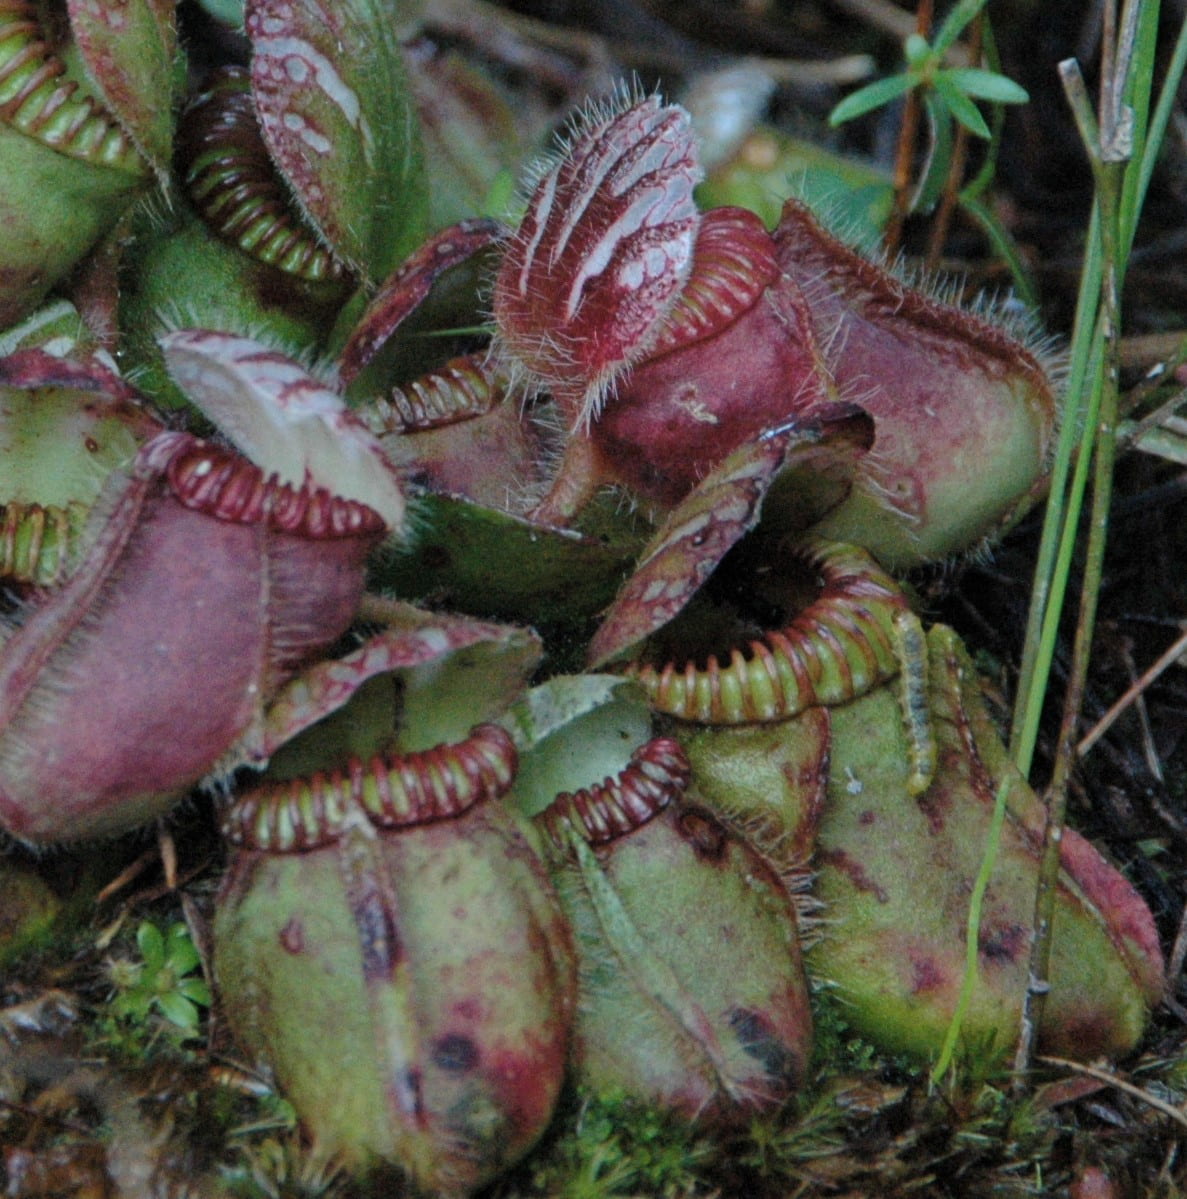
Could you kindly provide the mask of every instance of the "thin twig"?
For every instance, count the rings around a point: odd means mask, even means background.
[[[1187,1127],[1187,1116],[1182,1109],[1131,1083],[1115,1074],[1111,1070],[1061,1058],[1043,1055],[1037,1059],[1040,1063],[1061,1067],[1097,1080],[1114,1087],[1154,1108],[1181,1124]]]
[[[1143,673],[1109,709],[1080,741],[1076,747],[1076,755],[1081,758],[1087,754],[1125,710],[1167,669],[1187,653],[1187,625],[1184,631],[1166,651]]]
[[[911,88],[905,97],[895,158],[893,207],[883,235],[883,243],[888,254],[893,255],[899,248],[906,219],[909,213],[918,130],[922,107],[917,88]],[[916,15],[915,32],[925,38],[930,32],[933,15],[933,0],[919,0]]]
[[[1148,770],[1158,783],[1165,784],[1165,776],[1157,747],[1144,693],[1139,691],[1132,702],[1140,727],[1142,749]],[[1131,642],[1127,639],[1122,645],[1122,653],[1132,686],[1136,673],[1136,666],[1133,655]]]
[[[960,197],[960,185],[964,175],[968,151],[970,133],[963,124],[957,123],[949,166],[941,199],[931,226],[925,264],[927,270],[934,272],[938,267],[951,223]],[[982,38],[985,15],[983,10],[974,20],[970,28],[968,42],[970,60],[975,63],[980,61]]]
[[[1121,448],[1140,447],[1144,438],[1157,429],[1162,428],[1182,436],[1181,419],[1177,417],[1178,410],[1187,404],[1187,388],[1178,391],[1139,421],[1129,423],[1119,441]]]
[[[1187,355],[1187,332],[1181,329],[1147,334],[1132,335],[1123,338],[1121,345],[1121,366],[1126,371],[1148,371],[1160,368],[1160,378],[1165,372],[1165,364],[1170,360],[1182,361]]]
[[[1174,992],[1176,983],[1183,970],[1184,962],[1187,957],[1187,904],[1181,914],[1178,930],[1167,962],[1167,992],[1170,997]]]

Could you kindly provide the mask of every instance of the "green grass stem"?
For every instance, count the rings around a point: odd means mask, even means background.
[[[1068,410],[1061,439],[1034,587],[1011,743],[1016,762],[1025,774],[1030,768],[1091,465],[1092,505],[1086,544],[1080,607],[1049,796],[1044,851],[1037,888],[1029,983],[1024,999],[1015,1066],[1019,1082],[1029,1067],[1041,1019],[1048,972],[1068,783],[1074,763],[1078,723],[1088,672],[1105,553],[1115,457],[1119,396],[1118,364],[1123,281],[1154,158],[1169,113],[1160,99],[1150,139],[1149,114],[1157,44],[1158,0],[1132,0],[1125,4],[1114,35],[1112,4],[1106,14],[1099,121],[1090,108],[1077,64],[1060,64],[1065,88],[1094,172],[1095,200],[1072,344]],[[1177,74],[1164,82],[1164,97],[1178,86]]]

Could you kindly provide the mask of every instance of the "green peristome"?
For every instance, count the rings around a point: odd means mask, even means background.
[[[80,540],[87,516],[87,508],[79,503],[46,507],[38,504],[0,503],[0,580],[31,584],[42,587],[51,586],[64,578]]]
[[[48,294],[107,234],[146,186],[149,178],[146,163],[144,173],[139,174],[65,155],[6,124],[0,123],[0,170],[8,183],[0,196],[0,329],[7,328],[32,312]]]
[[[360,821],[335,843],[300,855],[238,851],[220,894],[214,926],[214,967],[227,1017],[242,1047],[269,1064],[320,1154],[362,1168],[387,1162],[433,1192],[455,1196],[474,1192],[524,1155],[546,1127],[561,1087],[573,1006],[573,974],[569,936],[545,873],[511,816],[496,803],[485,803],[457,817],[379,834]]]
[[[1003,780],[1008,786],[1007,817],[981,917],[978,979],[962,1027],[966,1048],[999,1060],[1013,1044],[1027,979],[1035,887],[1041,853],[1042,805],[1010,764],[975,690],[975,674],[954,633],[940,626],[929,634],[931,715],[938,746],[937,776],[924,794],[912,798],[903,714],[892,684],[827,712],[831,732],[822,746],[820,717],[810,712],[785,725],[763,730],[707,730],[688,733],[689,754],[706,797],[744,824],[759,823],[791,835],[818,822],[814,895],[824,911],[819,938],[806,955],[810,973],[834,987],[851,1027],[884,1049],[933,1060],[943,1043],[962,983],[969,896],[986,848],[995,794]],[[1058,895],[1051,980],[1039,1041],[1044,1051],[1077,1058],[1124,1054],[1135,1045],[1163,988],[1161,959],[1149,911],[1133,889],[1086,841],[1067,830]],[[807,760],[824,752],[829,763],[826,793],[800,769]],[[781,795],[781,818],[763,809]]]

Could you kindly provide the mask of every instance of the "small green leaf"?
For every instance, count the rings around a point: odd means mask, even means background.
[[[1009,78],[997,72],[975,68],[956,68],[943,72],[943,76],[950,80],[966,95],[977,98],[998,103],[1025,103],[1029,101],[1029,95],[1026,90]]]
[[[976,106],[965,93],[950,81],[949,72],[942,72],[937,74],[933,82],[934,89],[951,113],[954,119],[976,136],[989,140],[991,136],[991,131]]]
[[[909,90],[917,82],[913,74],[902,73],[869,84],[848,96],[835,107],[829,117],[830,126],[835,126],[854,119],[889,103]]]
[[[959,0],[945,19],[934,39],[934,50],[938,57],[942,56],[957,40],[966,27],[985,7],[987,0]]]
[[[926,157],[920,171],[920,177],[911,202],[911,211],[919,213],[931,212],[942,193],[950,170],[954,143],[952,115],[941,97],[934,91],[924,92],[923,105],[928,121],[928,143]]]
[[[190,1031],[196,1030],[198,1022],[198,1011],[189,999],[177,992],[169,992],[157,996],[157,1004],[162,1014],[172,1023],[183,1029]]]
[[[154,997],[146,991],[138,989],[125,992],[118,996],[112,1003],[112,1009],[116,1016],[123,1019],[129,1019],[136,1022],[143,1022],[147,1015]]]
[[[206,1007],[211,1006],[213,999],[210,989],[203,979],[195,977],[184,979],[177,987],[178,993],[194,1004]]]
[[[146,974],[154,974],[160,970],[165,962],[165,950],[164,941],[160,931],[155,924],[147,921],[141,923],[136,934],[137,944],[143,958]]]
[[[166,943],[166,960],[178,976],[190,973],[201,961],[185,924],[178,922],[170,927]]]

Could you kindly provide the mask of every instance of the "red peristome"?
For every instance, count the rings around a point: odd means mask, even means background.
[[[626,668],[641,685],[654,709],[683,720],[729,725],[785,720],[809,707],[846,703],[899,673],[900,663],[895,650],[895,623],[911,612],[906,596],[860,548],[811,542],[786,547],[785,552],[799,557],[821,575],[818,594],[784,626],[731,649],[728,665],[722,666],[717,654],[709,654],[703,665],[699,659],[670,661],[658,668],[648,663],[633,663]]]
[[[331,845],[342,836],[347,810],[346,798],[360,780],[365,766],[354,758],[343,770],[331,773],[316,772],[310,777],[261,786],[245,793],[223,815],[221,831],[228,844],[267,853],[284,852],[305,852]]]
[[[656,738],[635,749],[627,766],[615,779],[608,778],[596,786],[559,794],[537,819],[563,853],[567,844],[561,828],[567,824],[573,824],[592,846],[602,845],[633,831],[651,819],[686,790],[692,774],[684,748],[674,739]]]
[[[454,818],[507,792],[519,764],[513,741],[499,725],[479,725],[460,743],[439,745],[429,750],[362,761],[354,757],[342,768],[257,787],[240,798],[224,819],[223,832],[231,844],[271,853],[303,852],[333,843],[342,835],[351,811],[361,809],[376,828],[401,830]]]
[[[379,828],[399,828],[453,818],[474,806],[494,799],[507,792],[518,766],[518,758],[512,738],[498,725],[487,724],[476,727],[465,741],[407,754],[380,765],[387,768],[376,773],[376,805],[370,805],[366,795],[358,796],[373,823]]]
[[[387,529],[380,515],[364,503],[330,495],[325,489],[306,485],[300,488],[278,482],[275,476],[266,477],[257,466],[236,453],[181,434],[174,436],[174,447],[164,467],[175,496],[182,504],[217,519],[248,524],[266,522],[269,529],[311,539],[333,539],[357,536],[368,537],[382,535]],[[160,451],[154,451],[154,461],[160,461]]]
[[[676,302],[666,318],[649,354],[655,357],[717,333],[755,304],[779,273],[773,240],[757,215],[747,209],[723,206],[705,213],[698,228],[691,272]]]
[[[573,422],[593,415],[613,377],[647,352],[687,276],[699,217],[691,193],[701,174],[687,112],[651,97],[604,117],[596,117],[575,135],[559,163],[539,180],[523,221],[500,266],[492,296],[498,335],[507,354],[550,388]]]

